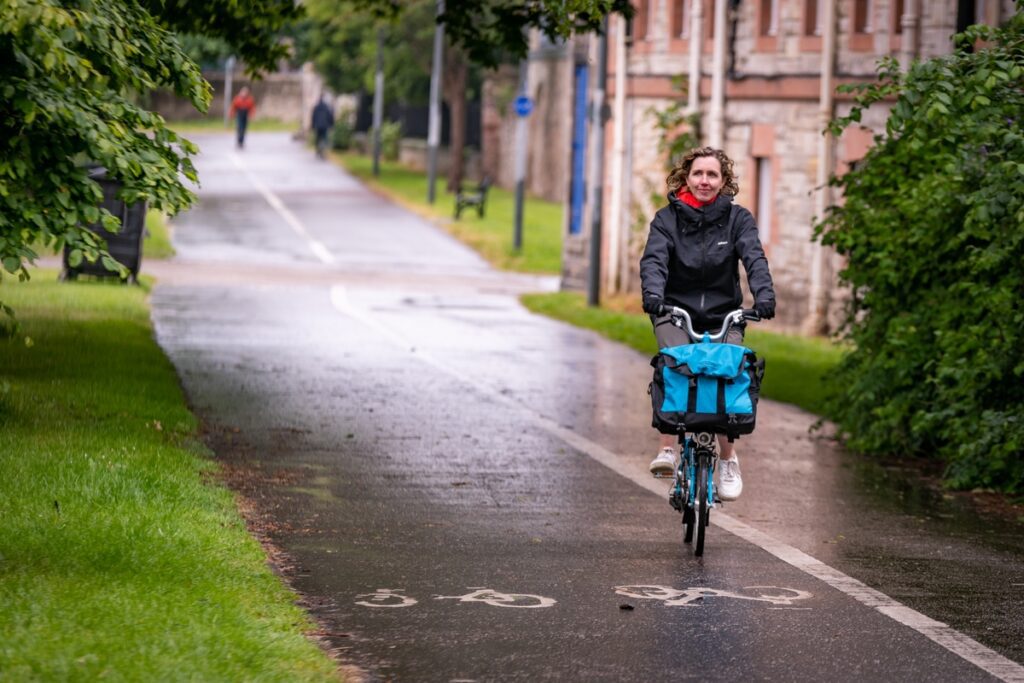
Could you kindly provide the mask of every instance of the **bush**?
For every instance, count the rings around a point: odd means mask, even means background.
[[[334,150],[345,151],[350,149],[354,130],[351,124],[345,118],[340,118],[336,122],[332,130],[331,139],[331,145]]]
[[[840,279],[852,289],[844,332],[854,347],[833,377],[835,393],[828,410],[850,446],[876,454],[902,453],[944,459],[947,485],[959,488],[986,487],[1014,493],[1024,487],[1024,305],[1024,182],[1024,91],[1019,87],[1024,70],[1024,15],[1019,11],[1001,30],[976,25],[957,37],[954,54],[917,63],[905,74],[891,58],[881,62],[879,84],[851,88],[861,93],[850,115],[834,123],[833,133],[859,120],[862,110],[885,97],[896,97],[884,132],[859,166],[831,184],[843,189],[844,205],[832,208],[817,230],[823,243],[831,245],[848,261]]]
[[[381,129],[381,153],[386,160],[393,161],[397,161],[399,157],[401,134],[401,124],[398,122],[383,122]]]

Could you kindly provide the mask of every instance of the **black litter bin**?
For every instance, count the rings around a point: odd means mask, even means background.
[[[97,182],[101,187],[103,194],[102,206],[121,222],[119,233],[109,233],[99,222],[86,227],[106,241],[110,255],[131,272],[127,280],[136,284],[141,263],[142,243],[146,212],[146,201],[140,201],[129,205],[117,197],[117,193],[121,186],[120,182],[108,177],[104,166],[90,167],[88,172],[89,178]],[[70,247],[64,246],[62,280],[73,280],[80,274],[108,277],[119,277],[118,272],[107,270],[99,259],[91,263],[84,259],[76,266],[69,265]]]

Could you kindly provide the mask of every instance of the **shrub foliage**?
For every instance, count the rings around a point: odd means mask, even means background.
[[[885,131],[857,168],[831,181],[844,192],[844,204],[832,208],[816,230],[822,242],[833,246],[847,261],[839,277],[852,291],[843,333],[854,345],[834,377],[835,396],[829,411],[849,445],[860,451],[878,454],[902,453],[945,460],[947,485],[958,488],[982,487],[1019,492],[1024,484],[1024,217],[1024,2],[1018,0],[1016,15],[1000,28],[974,26],[956,37],[954,54],[918,62],[903,74],[893,59],[881,61],[879,83],[857,86],[857,106],[831,126],[834,133],[860,120],[862,110],[883,99],[894,101]]]

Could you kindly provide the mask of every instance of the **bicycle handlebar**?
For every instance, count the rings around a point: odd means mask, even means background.
[[[697,332],[693,329],[691,315],[684,309],[673,306],[665,306],[662,310],[672,317],[672,324],[685,330],[692,340],[699,341],[707,334],[710,341],[717,342],[724,339],[732,327],[746,320],[753,321],[761,321],[760,317],[754,309],[738,309],[727,314],[723,322],[721,330],[714,334]]]

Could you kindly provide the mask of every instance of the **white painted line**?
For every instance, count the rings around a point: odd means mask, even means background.
[[[1024,667],[963,634],[908,607],[884,594],[800,551],[716,509],[711,521],[718,526],[751,543],[789,564],[901,624],[918,632],[975,666],[1003,681],[1024,683]],[[413,343],[350,302],[342,285],[335,285],[331,290],[331,302],[338,311],[360,321],[379,332],[397,346],[411,352],[414,356],[447,374],[460,380],[502,405],[515,409],[529,421],[622,476],[663,498],[666,494],[665,485],[649,475],[641,476],[634,468],[626,466],[626,459],[541,415],[497,391],[481,385],[478,377],[471,377],[421,351],[415,351]]]
[[[287,207],[279,197],[275,194],[247,168],[237,154],[232,154],[231,159],[268,203],[300,237],[302,237],[316,257],[325,264],[334,264],[336,260],[323,243],[313,238],[296,216]]]

